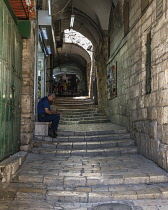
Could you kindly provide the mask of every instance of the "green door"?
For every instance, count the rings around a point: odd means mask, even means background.
[[[21,113],[21,82],[22,60],[22,40],[19,34],[18,29],[14,21],[3,0],[0,0],[0,161],[7,157],[19,150],[20,142],[20,135]]]

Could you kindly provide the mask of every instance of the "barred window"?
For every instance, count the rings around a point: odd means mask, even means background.
[[[129,31],[129,2],[126,2],[124,5],[124,35],[128,35],[127,34]]]
[[[111,45],[111,40],[109,35],[108,40],[108,59],[110,57],[110,53]]]
[[[147,34],[146,50],[146,94],[152,93],[151,92],[151,32]]]

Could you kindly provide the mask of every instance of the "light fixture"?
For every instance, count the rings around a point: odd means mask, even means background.
[[[42,30],[43,37],[44,39],[48,39],[48,37],[47,33],[46,28],[42,28],[41,30]]]
[[[48,6],[49,16],[51,16],[51,0],[48,0]]]
[[[87,48],[88,51],[91,51],[92,47],[92,45],[89,45]]]
[[[50,46],[47,46],[48,55],[49,54],[51,54],[51,50]]]
[[[72,14],[71,16],[70,23],[70,28],[73,28],[74,23],[75,15]]]
[[[24,0],[26,1],[26,5],[29,6],[31,5],[31,0]]]

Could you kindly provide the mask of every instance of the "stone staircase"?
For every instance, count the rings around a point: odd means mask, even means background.
[[[95,107],[93,108],[98,107],[98,106],[94,104],[94,100],[90,98],[86,97],[80,98],[82,97],[57,97],[55,102],[55,106],[56,105],[58,109],[62,109],[67,110],[65,109],[83,108],[81,107],[86,108],[86,106]]]
[[[87,123],[87,118],[84,123],[64,124],[59,124],[58,134],[58,138],[53,138],[43,135],[36,135],[32,143],[32,149],[21,168],[13,176],[12,181],[4,192],[0,197],[7,200],[13,200],[13,205],[16,205],[16,210],[19,204],[23,210],[25,204],[29,207],[26,209],[45,209],[86,210],[95,209],[97,205],[109,203],[127,204],[133,209],[139,210],[144,201],[151,200],[151,204],[145,209],[158,209],[153,206],[154,200],[162,202],[167,200],[168,196],[168,174],[151,161],[138,154],[134,141],[125,128],[108,122],[100,123]],[[86,113],[94,118],[94,114],[99,113],[98,106],[94,110],[94,106],[88,98],[87,100],[91,104],[87,104],[87,108],[75,102],[74,109],[70,98],[65,106],[62,101],[56,106],[62,109],[62,115],[64,120],[71,118],[78,119],[85,115]],[[84,101],[85,106],[88,102]],[[168,202],[165,204],[168,206]],[[108,210],[109,208],[103,208]]]
[[[99,108],[93,108],[73,109],[73,111],[71,107],[71,110],[64,110],[61,116],[60,124],[80,124],[97,123],[102,123],[109,122],[109,120],[103,111],[99,110],[97,109]]]
[[[112,155],[117,155],[133,153],[137,153],[137,148],[135,147],[134,140],[131,139],[129,134],[123,130],[119,131],[120,130],[116,131],[112,131],[105,132],[99,132],[98,131],[96,135],[93,135],[93,132],[87,132],[84,136],[83,132],[77,132],[76,136],[75,133],[71,135],[67,134],[70,133],[65,131],[63,133],[59,132],[58,133],[58,137],[54,139],[50,137],[45,137],[45,136],[41,139],[37,138],[32,142],[33,146],[32,152],[35,153],[52,153],[58,156],[65,156],[69,155],[71,156],[75,155],[82,156],[97,156],[101,155],[105,156]]]
[[[75,99],[67,98],[61,99],[63,98],[57,98],[56,103],[56,108],[61,111],[62,111],[60,123],[61,124],[65,125],[66,124],[80,124],[99,123],[103,123],[110,122],[103,110],[100,110],[97,105],[94,105],[94,103],[93,99],[88,99],[87,97],[84,101],[84,99]]]

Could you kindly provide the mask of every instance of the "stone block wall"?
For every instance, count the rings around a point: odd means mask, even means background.
[[[32,22],[31,35],[32,36],[28,39],[23,39],[23,45],[22,58],[23,56],[22,65],[22,103],[21,122],[21,147],[20,149],[24,151],[28,151],[30,148],[30,143],[33,137],[34,119],[34,105],[33,107],[34,101],[34,59],[35,54],[34,47],[35,47],[33,30],[34,26]]]
[[[163,14],[158,19],[158,15],[157,3],[162,1],[156,0],[150,1],[150,5],[145,12],[141,13],[141,0],[130,0],[129,27],[129,33],[125,36],[123,23],[117,25],[118,17],[123,15],[118,13],[115,17],[115,11],[111,16],[111,22],[109,27],[110,45],[110,55],[106,64],[101,67],[101,63],[98,64],[98,79],[99,101],[99,105],[104,108],[112,122],[116,123],[120,125],[126,126],[131,133],[132,137],[135,138],[140,153],[148,158],[153,160],[162,167],[168,171],[168,164],[167,160],[168,156],[168,59],[168,4],[167,0],[163,0]],[[107,94],[107,83],[106,72],[102,74],[104,70],[116,63],[117,61],[117,97],[109,100]],[[147,34],[151,31],[151,93],[146,95],[146,48]],[[117,7],[121,6],[122,1],[121,0]],[[118,7],[114,10],[120,11]]]

